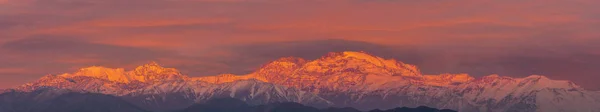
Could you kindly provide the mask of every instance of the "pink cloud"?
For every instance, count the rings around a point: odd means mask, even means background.
[[[32,71],[25,68],[0,68],[0,74],[16,73],[32,73]]]
[[[87,22],[92,26],[105,27],[150,27],[171,26],[186,25],[207,24],[221,24],[230,22],[232,20],[225,18],[184,18],[166,19],[144,18],[132,18],[128,19],[124,18],[126,19],[122,19],[110,20],[112,19],[104,20],[95,20]]]
[[[40,75],[52,72],[68,72],[66,68],[74,68],[96,64],[118,67],[123,66],[129,67],[152,60],[197,72],[213,70],[209,73],[220,73],[228,70],[253,68],[272,58],[259,57],[271,54],[267,51],[259,55],[246,57],[237,57],[239,46],[252,46],[258,44],[266,44],[267,48],[254,48],[262,49],[282,47],[294,42],[309,42],[333,39],[359,41],[386,46],[409,46],[421,49],[432,49],[436,52],[465,52],[478,55],[469,55],[476,59],[473,63],[495,59],[505,56],[536,56],[545,55],[521,51],[524,48],[534,48],[538,51],[552,51],[565,57],[583,54],[598,54],[597,49],[600,26],[599,0],[539,0],[517,1],[463,0],[458,1],[402,0],[293,0],[289,1],[255,0],[136,0],[129,1],[115,0],[88,1],[82,0],[0,0],[0,41],[2,45],[19,40],[39,36],[45,36],[47,43],[31,45],[15,45],[10,48],[0,48],[1,57],[12,65],[16,64],[25,69],[40,69]],[[445,60],[460,57],[451,55],[433,58],[423,65],[435,64],[439,61],[447,63],[432,67],[441,70],[449,69],[460,61]],[[302,55],[293,52],[313,53],[318,54],[323,51],[313,51],[291,47],[290,55]],[[332,43],[321,43],[311,44],[301,46],[313,49],[331,49],[322,47]],[[242,58],[250,64],[244,65],[235,65],[232,60],[227,58]],[[79,39],[75,42],[67,42],[70,46],[59,44],[65,40],[57,37],[69,37]],[[62,63],[52,68],[42,68],[48,64],[34,64],[37,62],[52,63]],[[7,49],[11,49],[18,52],[5,53]],[[329,45],[339,51],[344,48]],[[267,46],[274,43],[283,43],[275,46]],[[17,69],[5,69],[16,73]],[[123,53],[127,55],[117,55],[113,52]],[[372,45],[364,45],[360,47],[369,47]]]

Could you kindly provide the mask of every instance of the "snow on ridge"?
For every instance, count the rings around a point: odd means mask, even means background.
[[[267,64],[255,72],[244,75],[224,74],[215,76],[195,77],[190,77],[183,75],[173,68],[164,68],[154,62],[138,67],[131,71],[94,66],[82,69],[76,73],[59,75],[47,75],[36,82],[27,84],[20,88],[27,90],[49,86],[61,88],[82,90],[120,96],[125,95],[163,95],[169,93],[185,93],[186,97],[195,100],[207,98],[219,93],[227,94],[232,97],[254,98],[266,101],[279,100],[303,102],[326,102],[330,104],[336,102],[319,95],[349,95],[348,102],[360,103],[365,100],[366,96],[373,97],[381,96],[381,101],[389,97],[408,97],[406,100],[418,103],[431,102],[428,106],[440,106],[459,110],[467,108],[473,109],[464,105],[487,108],[483,111],[508,111],[516,106],[529,106],[534,105],[544,111],[565,109],[570,110],[595,109],[595,107],[576,107],[576,104],[584,106],[593,105],[600,105],[600,91],[587,91],[573,83],[565,80],[553,80],[541,75],[536,75],[520,78],[492,75],[477,78],[464,74],[423,75],[416,66],[389,59],[385,59],[361,52],[345,52],[341,53],[333,53],[320,59],[309,61],[299,58],[283,58]],[[437,98],[442,101],[426,101]],[[564,106],[575,106],[574,108]],[[582,102],[587,104],[578,104]]]

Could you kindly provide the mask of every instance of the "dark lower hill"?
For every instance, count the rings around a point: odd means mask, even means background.
[[[434,108],[433,108],[422,106],[415,108],[409,108],[405,107],[392,109],[386,110],[374,110],[368,112],[457,112],[457,111],[446,109],[441,110]]]
[[[205,103],[199,104],[194,105],[182,110],[176,111],[174,112],[362,112],[358,110],[353,108],[334,108],[320,109],[308,106],[303,105],[298,103],[274,103],[265,105],[251,106],[240,100],[231,98],[224,99],[214,99],[209,101]],[[405,107],[392,109],[388,110],[373,110],[367,112],[457,112],[452,110],[441,110],[422,106],[417,108],[409,108]]]
[[[42,89],[30,92],[26,92],[10,91],[0,94],[0,112],[163,112],[161,111],[146,111],[118,97],[108,95],[92,93],[85,93],[67,90],[49,88],[47,89]],[[264,105],[250,105],[246,102],[235,98],[222,98],[218,99],[214,99],[203,103],[190,106],[184,109],[171,112],[362,112],[353,108],[331,108],[321,109],[292,102],[282,103],[272,103]],[[427,107],[409,108],[404,107],[387,110],[374,110],[368,112],[456,112],[451,110],[441,110]]]
[[[89,93],[83,93],[73,92],[62,90],[39,90],[32,92],[7,92],[0,95],[0,112],[150,112],[141,109],[117,97],[112,96],[108,95]]]

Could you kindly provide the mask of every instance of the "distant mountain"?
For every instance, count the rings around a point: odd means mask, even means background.
[[[255,80],[254,79],[242,80],[228,83],[216,84],[199,81],[188,77],[171,68],[164,68],[153,62],[139,67],[134,70],[125,72],[121,69],[115,69],[93,66],[95,67],[84,68],[77,72],[72,74],[54,75],[48,75],[35,82],[26,84],[14,90],[26,92],[33,91],[41,88],[52,87],[71,90],[106,94],[118,96],[138,106],[151,110],[167,110],[180,109],[188,106],[196,102],[202,102],[214,98],[232,97],[241,99],[254,104],[260,104],[276,102],[298,102],[308,105],[326,107],[332,103],[314,94],[296,89]]]
[[[370,111],[368,112],[457,112],[457,111],[446,109],[441,110],[433,108],[422,106],[420,106],[416,108],[412,108],[402,107],[386,110],[380,110],[378,109]]]
[[[225,98],[223,99],[214,99],[202,104],[198,104],[194,105],[182,110],[176,111],[174,112],[362,112],[358,110],[353,108],[334,108],[320,109],[308,106],[305,106],[301,104],[292,102],[282,103],[274,103],[263,105],[252,106],[247,104],[243,101],[236,99],[231,99]],[[433,108],[426,107],[410,108],[405,107],[401,108],[397,108],[383,111],[381,110],[373,110],[368,112],[457,112],[452,110],[441,110]]]
[[[552,80],[544,76],[534,75],[523,78],[515,78],[492,75],[477,79],[466,74],[423,75],[416,66],[392,60],[388,60],[360,52],[343,52],[341,53],[332,53],[317,60],[309,61],[298,58],[283,58],[270,63],[253,73],[241,76],[227,75],[197,78],[204,81],[214,83],[221,83],[251,78],[258,79],[268,82],[297,88],[314,93],[334,103],[334,106],[343,107],[353,107],[363,110],[378,108],[393,108],[399,105],[413,107],[424,105],[432,107],[453,109],[461,111],[524,112],[540,111],[545,112],[567,111],[586,112],[600,112],[600,98],[598,92],[588,91],[568,81]]]
[[[157,110],[161,111],[182,109],[197,103],[207,102],[211,99],[232,97],[253,105],[268,104],[283,102],[295,102],[305,105],[317,107],[352,107],[360,110],[387,109],[399,107],[415,107],[424,106],[445,109],[450,109],[467,112],[600,112],[600,92],[586,90],[569,81],[553,80],[540,75],[534,75],[523,78],[515,78],[492,75],[479,78],[475,78],[465,74],[455,74],[423,75],[416,66],[390,59],[386,59],[361,52],[342,52],[340,53],[331,53],[316,60],[307,60],[299,58],[289,57],[273,61],[265,65],[253,73],[242,75],[227,74],[204,77],[189,77],[172,68],[164,68],[153,62],[136,68],[130,71],[95,66],[81,69],[77,72],[58,75],[50,75],[43,77],[37,81],[9,90],[26,93],[51,88],[64,89],[73,91],[105,94],[118,97],[138,107],[148,110]]]

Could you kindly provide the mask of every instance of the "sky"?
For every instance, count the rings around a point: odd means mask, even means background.
[[[418,65],[424,74],[458,73],[468,73],[473,76],[480,77],[492,74],[515,77],[523,77],[534,74],[544,75],[552,79],[569,80],[589,90],[600,90],[600,40],[600,0],[594,0],[0,0],[0,88],[10,88],[33,81],[47,74],[58,74],[75,71],[80,68],[93,65],[128,69],[152,61],[156,61],[164,66],[176,68],[191,76],[208,76],[226,73],[243,74],[249,73],[266,63],[281,57],[295,56],[310,59],[316,59],[330,52],[353,51],[363,51],[385,58],[392,58],[406,63]]]

